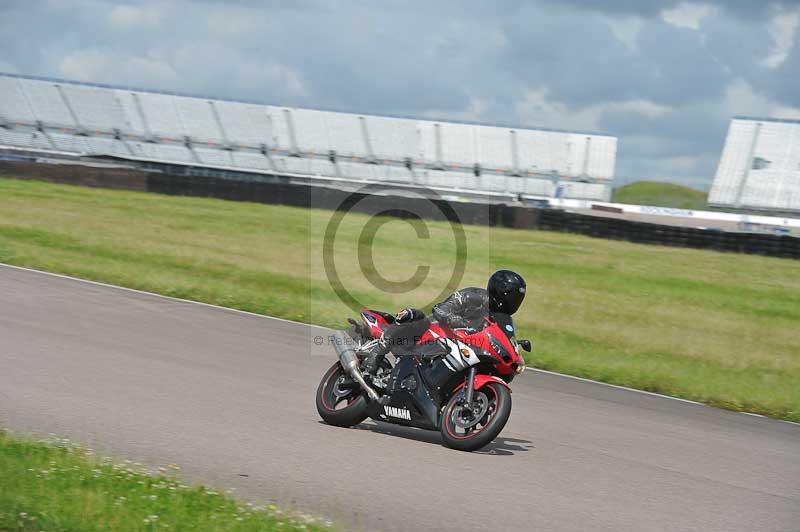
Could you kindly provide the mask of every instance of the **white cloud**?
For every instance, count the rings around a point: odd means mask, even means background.
[[[791,119],[800,118],[800,108],[781,105],[756,92],[748,83],[738,78],[725,90],[725,98],[722,103],[722,112],[731,117],[739,115],[778,118]]]
[[[773,39],[773,48],[769,56],[765,58],[762,64],[771,68],[776,68],[783,64],[794,46],[796,32],[800,23],[800,7],[790,11],[780,11],[771,19],[769,31]]]
[[[207,93],[211,95],[218,95],[220,80],[224,80],[226,95],[240,97],[286,105],[290,105],[301,100],[308,95],[308,89],[300,73],[293,68],[268,56],[257,56],[225,43],[199,41],[187,42],[182,46],[169,51],[171,62],[179,67],[183,79],[196,88],[193,92]]]
[[[487,115],[487,111],[489,111],[490,107],[487,101],[481,98],[473,97],[466,108],[459,111],[432,109],[427,110],[421,113],[420,116],[431,120],[453,120],[467,122],[492,122],[492,117]]]
[[[703,19],[712,13],[712,7],[707,4],[688,2],[684,2],[673,8],[662,10],[659,15],[663,21],[676,27],[698,30]]]
[[[270,65],[264,70],[267,77],[283,86],[289,94],[298,97],[304,96],[308,93],[306,87],[297,71],[285,65],[275,63]]]
[[[614,37],[625,45],[629,50],[637,50],[637,41],[645,22],[643,18],[637,16],[615,17],[609,17],[605,16],[601,19],[608,26]]]
[[[160,24],[163,14],[162,9],[157,5],[145,5],[141,6],[127,5],[119,5],[112,8],[107,15],[108,22],[111,27],[117,29],[148,28],[156,27]]]
[[[636,100],[630,100],[622,102],[615,102],[602,105],[604,110],[613,111],[626,111],[636,113],[648,118],[655,118],[663,115],[670,111],[669,107],[647,100],[638,99]]]
[[[527,125],[553,128],[557,129],[594,130],[600,129],[599,122],[604,113],[611,112],[629,112],[640,115],[646,118],[655,118],[668,112],[669,108],[651,101],[640,99],[617,102],[605,102],[596,104],[579,109],[573,109],[562,103],[549,99],[547,90],[543,88],[526,89],[523,99],[516,106],[517,112]]]
[[[784,119],[800,120],[800,107],[791,107],[779,105],[775,105],[772,109],[772,116]]]
[[[523,99],[516,104],[517,113],[525,124],[536,126],[560,129],[591,130],[596,129],[600,116],[600,112],[595,105],[579,111],[571,109],[563,103],[549,100],[547,89],[539,87],[526,90]]]
[[[118,84],[126,84],[141,85],[145,81],[155,87],[166,88],[180,86],[181,77],[167,61],[156,57],[148,56],[127,56],[95,49],[77,50],[64,56],[58,64],[58,74],[62,77],[84,81],[100,81],[107,82],[112,81]]]

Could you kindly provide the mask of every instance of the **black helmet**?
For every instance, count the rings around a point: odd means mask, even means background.
[[[518,274],[509,270],[497,270],[490,278],[488,282],[487,289],[489,300],[489,309],[493,312],[499,312],[511,315],[515,313],[521,305],[525,297],[526,289],[526,281]]]

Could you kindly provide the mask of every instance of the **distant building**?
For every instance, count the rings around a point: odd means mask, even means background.
[[[720,207],[759,211],[800,212],[800,120],[790,120],[762,118],[735,117],[730,124],[724,148],[709,196],[709,205]]]
[[[608,135],[386,117],[292,108],[50,79],[0,74],[0,145],[71,154],[111,156],[133,160],[280,175],[298,175],[345,181],[393,183],[467,191],[550,197],[558,192],[562,197],[607,200],[610,196],[616,158],[617,138]]]

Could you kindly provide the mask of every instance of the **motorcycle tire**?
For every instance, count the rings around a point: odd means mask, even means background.
[[[511,395],[509,389],[497,382],[490,382],[475,392],[475,397],[482,393],[488,402],[487,412],[482,417],[478,424],[470,430],[460,433],[456,421],[460,406],[461,394],[459,393],[450,398],[442,414],[440,430],[445,445],[453,449],[470,452],[483,448],[494,440],[503,429],[510,416],[511,410]]]
[[[349,394],[341,395],[342,391],[336,388],[340,378],[346,377],[346,374],[340,363],[336,362],[324,375],[318,387],[316,394],[316,407],[321,418],[328,424],[341,427],[351,427],[364,421],[367,417],[367,403],[359,387],[352,388]]]

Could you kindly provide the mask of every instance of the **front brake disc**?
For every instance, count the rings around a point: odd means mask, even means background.
[[[462,429],[468,429],[477,425],[484,417],[488,411],[489,405],[488,397],[482,392],[477,392],[473,397],[473,403],[472,408],[466,405],[457,406],[453,413],[455,426]]]

